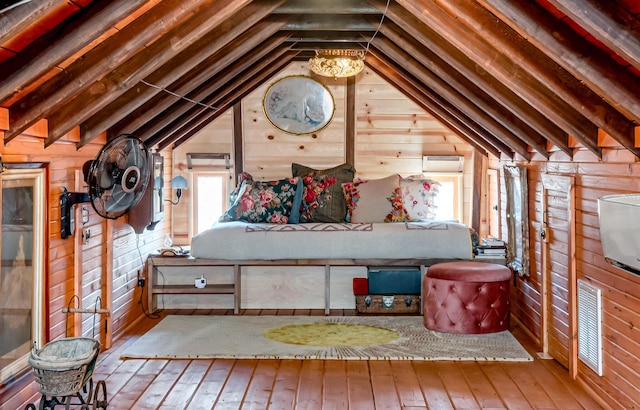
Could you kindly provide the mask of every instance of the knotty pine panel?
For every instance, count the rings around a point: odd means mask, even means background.
[[[604,376],[598,377],[582,363],[578,362],[578,377],[604,398],[612,406],[637,404],[630,397],[640,397],[640,374],[634,370],[634,361],[640,351],[640,338],[634,323],[640,320],[640,277],[609,265],[604,259],[599,238],[599,226],[597,212],[597,197],[613,193],[637,193],[640,189],[640,165],[634,159],[624,164],[624,156],[619,154],[621,150],[605,148],[602,162],[579,150],[573,162],[553,160],[557,156],[552,154],[552,161],[533,161],[526,165],[529,170],[529,192],[536,214],[530,214],[530,221],[540,223],[541,209],[535,201],[539,201],[540,172],[546,172],[574,175],[576,180],[576,210],[571,210],[576,220],[576,261],[577,277],[588,281],[603,291]],[[512,302],[512,313],[522,321],[539,314],[539,305],[527,304],[524,296],[539,286],[528,280],[518,279],[516,297]],[[566,232],[551,232],[559,242],[551,247],[549,264],[556,269],[565,269],[563,263],[567,259]],[[562,222],[567,218],[550,207],[550,216]],[[532,252],[532,266],[539,266],[540,253]],[[566,292],[556,287],[551,287],[552,292]],[[532,272],[532,279],[538,276],[538,272]],[[532,297],[541,297],[531,292]],[[561,329],[565,324],[557,323]],[[530,237],[533,241],[539,238]],[[539,331],[534,327],[531,331]]]
[[[292,161],[319,168],[326,168],[343,163],[345,159],[345,129],[346,79],[337,80],[326,78],[314,77],[328,88],[333,96],[335,104],[335,111],[331,122],[324,128],[313,134],[301,135],[297,136],[283,132],[272,125],[265,116],[262,105],[264,95],[270,85],[282,78],[293,75],[300,75],[311,76],[307,62],[293,62],[267,83],[258,88],[244,99],[242,103],[243,121],[243,148],[245,164],[244,169],[258,179],[265,179],[280,178],[290,176],[290,165]]]

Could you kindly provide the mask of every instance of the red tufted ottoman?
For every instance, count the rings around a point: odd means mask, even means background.
[[[511,277],[511,270],[507,267],[502,265],[480,262],[462,261],[436,264],[428,268],[423,284],[423,302],[424,324],[426,328],[441,332],[465,334],[477,334],[498,332],[509,329],[510,309],[510,291],[509,284]]]

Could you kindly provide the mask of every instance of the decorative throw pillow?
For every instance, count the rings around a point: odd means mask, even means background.
[[[420,175],[406,177],[402,178],[400,182],[404,206],[407,211],[409,219],[414,221],[421,220],[431,220],[435,218],[436,208],[434,204],[434,200],[440,187],[440,183],[431,179],[427,179]]]
[[[255,181],[248,179],[243,181],[234,202],[230,207],[220,218],[220,222],[226,222],[238,220],[256,223],[274,223],[285,224],[289,221],[298,184],[299,178],[295,177],[281,180],[271,181]]]
[[[353,223],[397,222],[406,221],[406,212],[403,207],[402,198],[400,187],[400,177],[397,173],[385,178],[374,180],[360,180],[352,182],[343,183],[342,186],[345,196],[348,210],[348,220]]]
[[[292,163],[292,173],[294,177],[302,177],[304,188],[301,208],[300,209],[300,222],[344,222],[346,217],[346,205],[344,195],[341,186],[342,183],[353,181],[355,170],[352,165],[344,164],[329,169],[319,170],[308,167],[297,163]]]
[[[246,172],[242,172],[238,174],[236,188],[235,188],[230,192],[229,197],[229,206],[232,206],[236,200],[236,199],[244,181],[247,180],[253,180],[253,179],[252,175]]]

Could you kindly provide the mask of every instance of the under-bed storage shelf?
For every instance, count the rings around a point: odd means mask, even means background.
[[[210,294],[234,294],[235,290],[235,286],[232,284],[226,285],[216,284],[214,285],[208,285],[203,288],[196,288],[190,285],[165,285],[161,287],[156,287],[153,289],[153,293],[158,294],[191,294],[195,293]]]
[[[234,313],[239,313],[240,305],[240,265],[232,265],[234,270],[232,283],[222,283],[208,284],[201,288],[196,287],[195,284],[160,284],[158,281],[158,275],[159,269],[166,268],[181,268],[198,266],[203,267],[230,266],[229,262],[221,264],[215,261],[203,259],[197,259],[190,256],[174,256],[150,255],[148,262],[148,302],[149,310],[152,314],[156,309],[156,295],[168,294],[191,295],[220,295],[229,294],[234,296]],[[163,276],[169,273],[163,272]],[[177,275],[183,275],[181,272]]]

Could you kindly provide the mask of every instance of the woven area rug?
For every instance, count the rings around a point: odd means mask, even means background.
[[[533,361],[531,357],[509,331],[480,335],[459,335],[430,331],[424,327],[421,316],[241,316],[168,316],[133,343],[122,355],[123,359],[141,358],[148,359],[209,359],[213,358],[312,359],[419,360],[496,361]],[[397,337],[377,344],[363,344],[356,340],[355,344],[329,346],[299,345],[276,341],[265,336],[266,332],[293,325],[315,324],[341,324],[369,326],[386,331],[397,332]],[[344,326],[324,326],[330,330],[340,329]],[[354,333],[358,333],[358,327],[354,326]]]

